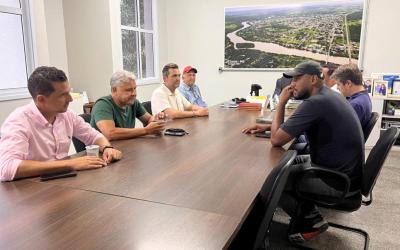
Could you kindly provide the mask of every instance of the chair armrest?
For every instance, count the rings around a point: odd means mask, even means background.
[[[295,185],[295,190],[297,195],[301,198],[305,200],[312,201],[318,205],[327,206],[333,206],[342,202],[345,198],[349,191],[350,185],[350,181],[349,177],[345,174],[340,172],[325,168],[315,165],[305,167],[301,170],[296,178]],[[327,186],[340,193],[340,195],[335,196],[326,194],[322,195],[318,194],[317,192],[313,194],[312,192],[302,192],[301,188],[302,184],[304,184],[314,179],[315,180],[320,179],[317,181],[321,182]]]

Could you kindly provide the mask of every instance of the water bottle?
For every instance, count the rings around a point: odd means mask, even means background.
[[[267,95],[266,98],[265,102],[263,106],[263,107],[265,111],[268,107],[270,100],[270,95]]]
[[[279,101],[279,97],[277,94],[273,96],[270,100],[270,110],[273,111],[275,110],[277,105]]]
[[[275,95],[275,109],[278,104],[279,102],[279,95]]]
[[[273,111],[275,110],[275,106],[274,96],[268,101],[270,101],[269,105],[270,103],[270,110]]]

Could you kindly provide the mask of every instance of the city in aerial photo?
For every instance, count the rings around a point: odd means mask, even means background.
[[[311,59],[324,63],[340,64],[357,63],[359,58],[362,25],[364,0],[339,0],[298,4],[232,8],[225,8],[225,53],[224,64],[225,68],[291,68],[303,60]]]

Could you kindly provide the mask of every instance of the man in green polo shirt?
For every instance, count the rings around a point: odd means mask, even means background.
[[[110,81],[111,89],[111,95],[103,97],[97,100],[92,110],[91,125],[105,135],[108,140],[128,139],[146,135],[157,134],[161,134],[164,128],[164,122],[156,120],[165,118],[163,113],[152,116],[146,111],[142,105],[136,98],[136,84],[135,77],[132,73],[125,71],[117,71],[112,76]],[[143,124],[144,128],[135,128],[135,119],[138,118]]]

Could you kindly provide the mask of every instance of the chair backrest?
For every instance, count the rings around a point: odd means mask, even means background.
[[[152,101],[145,101],[147,102],[142,102],[142,104],[148,113],[152,115],[151,102]]]
[[[86,114],[80,114],[79,116],[83,118],[85,122],[90,123],[91,119],[91,114],[84,113]]]
[[[399,129],[395,127],[391,127],[385,131],[381,135],[375,146],[372,149],[365,164],[362,182],[362,189],[361,191],[364,196],[368,196],[372,191],[378,177],[389,152],[393,145],[399,135]]]
[[[292,168],[290,167],[297,154],[296,150],[288,150],[283,156],[276,166],[269,175],[263,185],[259,193],[259,197],[264,205],[265,209],[265,213],[257,233],[256,239],[254,243],[254,249],[262,249],[266,248],[265,244],[265,240],[268,235],[270,225],[274,214],[283,191],[286,185],[287,180]]]
[[[364,141],[366,142],[371,132],[377,121],[379,117],[379,114],[377,112],[373,112],[371,113],[371,117],[370,119],[364,128],[364,132],[363,130],[364,136]]]
[[[72,137],[72,141],[76,151],[78,153],[85,150],[85,144],[78,139],[74,137]],[[78,116],[81,116],[84,120],[85,122],[90,123],[91,118],[91,114],[81,114]]]

